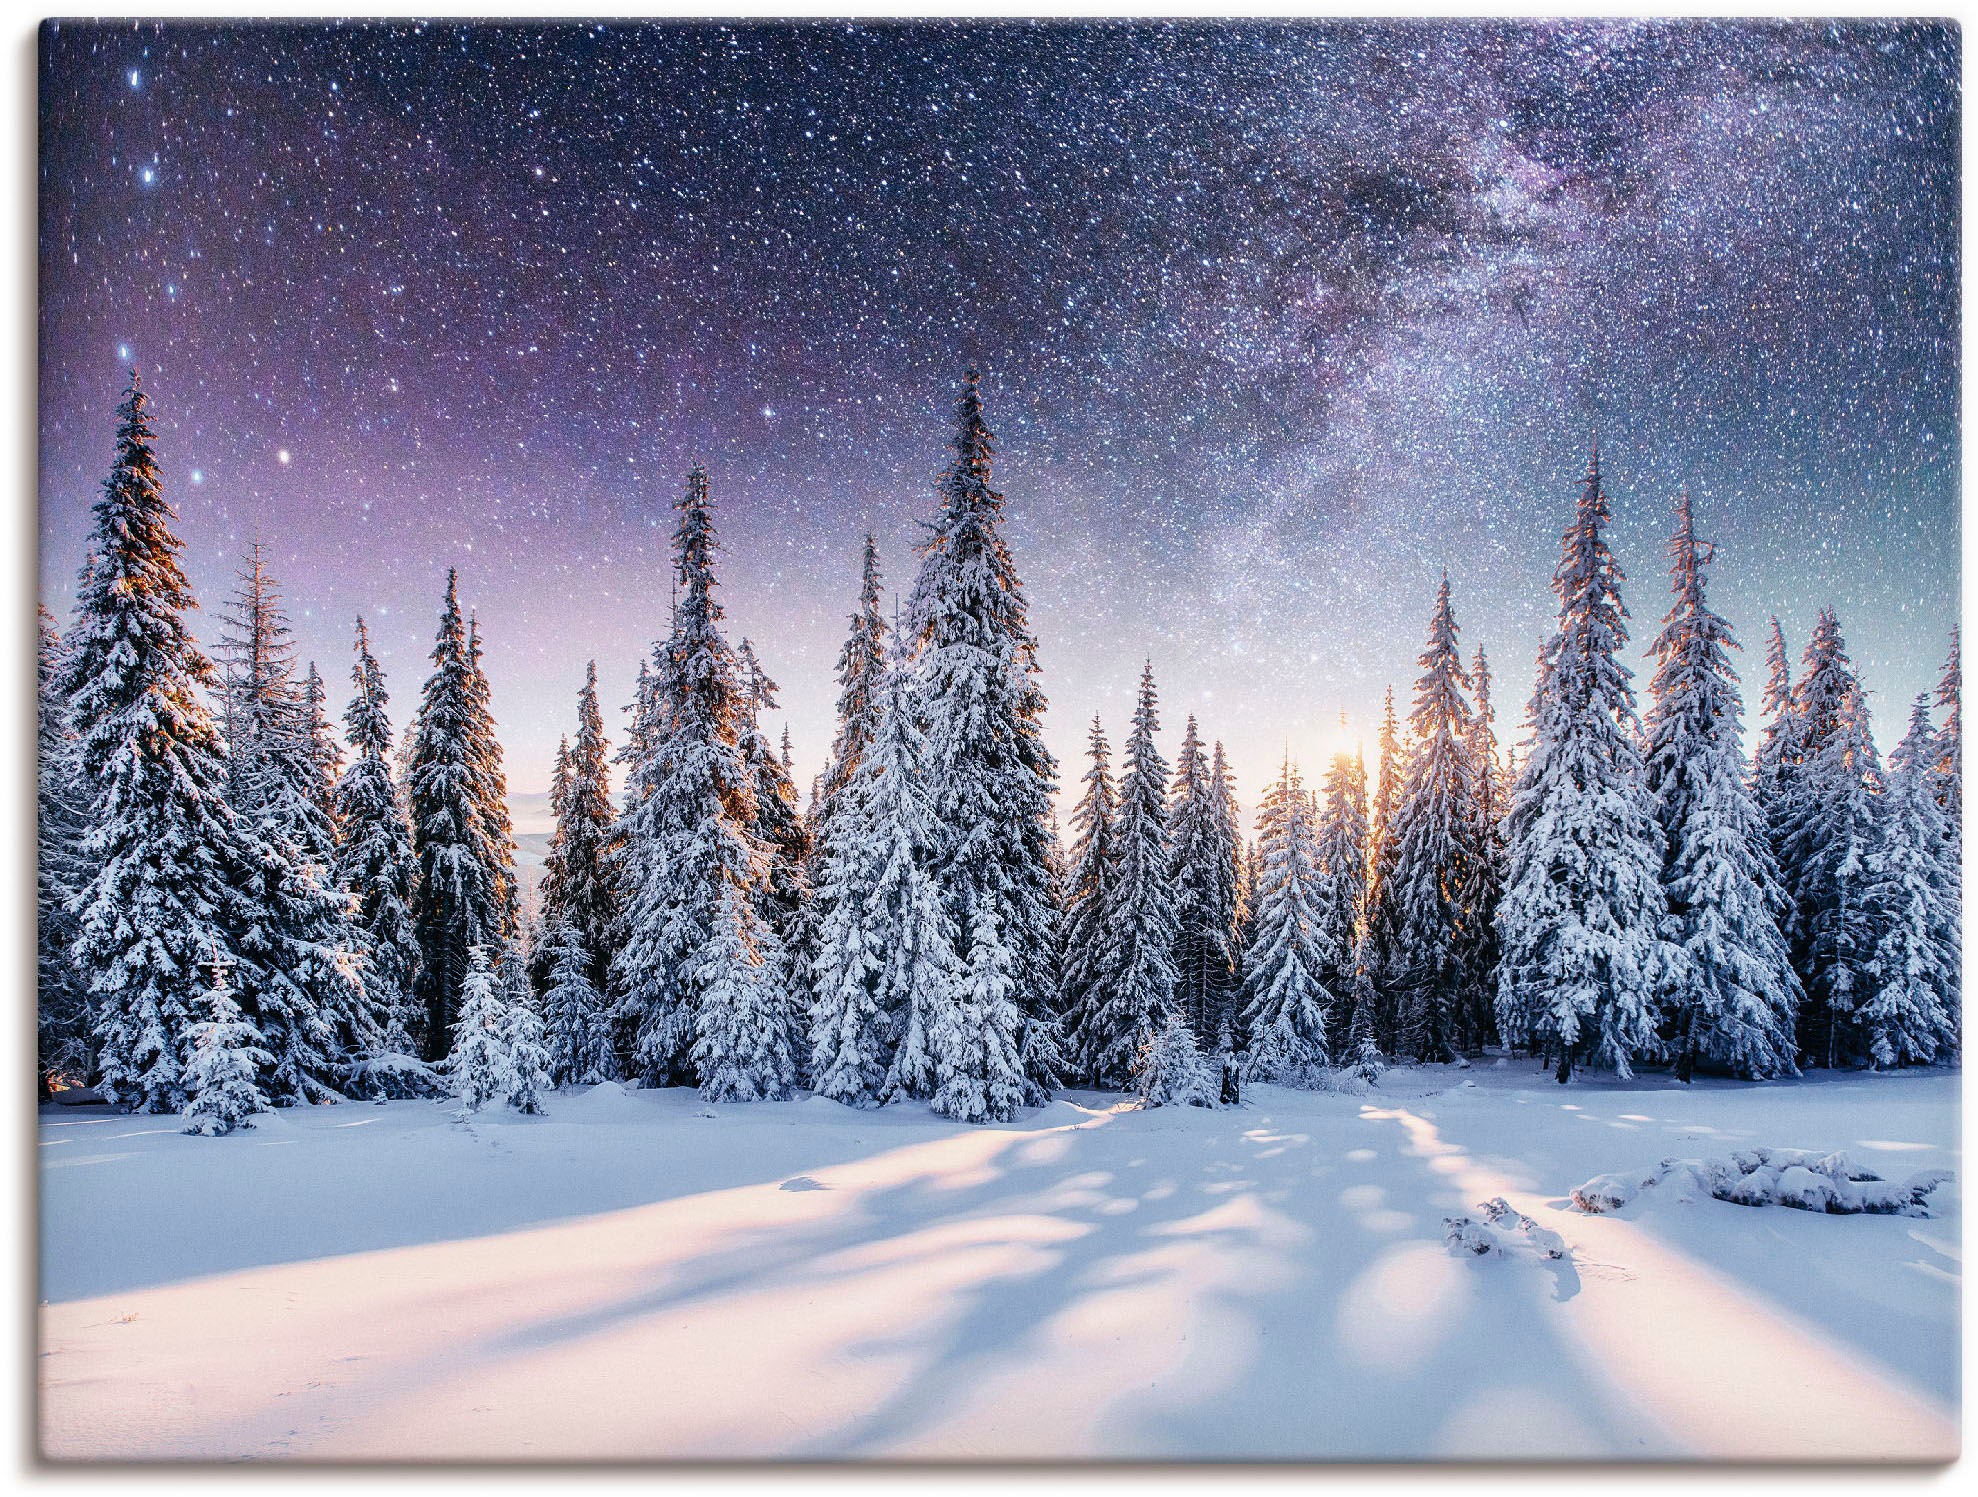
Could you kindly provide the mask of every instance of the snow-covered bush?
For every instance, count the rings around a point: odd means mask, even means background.
[[[1757,1146],[1720,1159],[1666,1159],[1650,1170],[1611,1173],[1593,1178],[1573,1190],[1572,1203],[1584,1213],[1611,1213],[1624,1207],[1648,1189],[1689,1202],[1706,1196],[1746,1206],[1774,1205],[1833,1214],[1929,1215],[1928,1196],[1955,1176],[1950,1171],[1932,1170],[1915,1173],[1902,1182],[1893,1182],[1857,1165],[1846,1153]]]
[[[439,1098],[448,1094],[447,1081],[433,1065],[407,1053],[388,1051],[355,1059],[346,1070],[349,1095],[380,1101],[419,1098]]]
[[[1478,1204],[1483,1221],[1468,1217],[1444,1218],[1445,1242],[1451,1252],[1459,1256],[1482,1256],[1492,1253],[1556,1260],[1571,1256],[1563,1237],[1512,1208],[1501,1196]]]
[[[231,994],[223,967],[215,964],[211,985],[203,996],[206,1018],[190,1027],[191,1050],[183,1078],[191,1100],[185,1111],[185,1133],[216,1137],[252,1125],[252,1114],[272,1110],[257,1081],[257,1069],[272,1059],[255,1027],[247,1021]]]
[[[1209,1059],[1202,1054],[1188,1025],[1177,1016],[1140,1046],[1133,1072],[1136,1090],[1146,1108],[1174,1105],[1217,1107],[1222,1093],[1222,1080]]]

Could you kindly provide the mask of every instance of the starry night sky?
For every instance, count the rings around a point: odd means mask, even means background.
[[[1668,504],[1685,481],[1719,553],[1711,599],[1741,631],[1755,708],[1766,615],[1780,613],[1796,658],[1820,604],[1836,605],[1887,745],[1936,671],[1958,611],[1958,33],[1939,24],[1543,24],[48,26],[41,37],[42,568],[46,598],[65,617],[128,365],[142,367],[207,633],[241,550],[258,534],[341,708],[353,614],[372,621],[402,726],[416,701],[448,564],[481,618],[513,788],[542,790],[588,657],[597,657],[615,739],[640,654],[666,626],[670,506],[695,455],[711,466],[730,619],[778,680],[805,782],[828,746],[838,652],[866,528],[877,531],[891,584],[908,584],[961,370],[978,363],[1052,706],[1047,732],[1074,789],[1084,721],[1097,709],[1119,740],[1143,655],[1153,657],[1173,749],[1186,711],[1230,744],[1248,800],[1287,745],[1308,762],[1371,729],[1386,684],[1406,706],[1439,569],[1449,568],[1465,643],[1491,652],[1503,729],[1516,729],[1551,606],[1547,583],[1591,434],[1599,433],[1639,647],[1665,612]]]

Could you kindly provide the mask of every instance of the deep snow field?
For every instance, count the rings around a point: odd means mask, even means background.
[[[299,1109],[222,1140],[180,1136],[175,1120],[49,1106],[41,1115],[41,1429],[44,1454],[59,1458],[629,1459],[673,1457],[1947,1459],[1957,1451],[1960,1197],[1956,1182],[1936,1192],[1933,1219],[1822,1213],[1645,1195],[1615,1215],[1582,1215],[1566,1198],[1587,1177],[1758,1144],[1841,1150],[1892,1179],[1926,1168],[1957,1169],[1958,1077],[1944,1073],[1829,1077],[1763,1086],[1590,1079],[1562,1088],[1518,1062],[1392,1071],[1365,1097],[1256,1087],[1242,1109],[1134,1111],[1112,1094],[1078,1092],[1003,1127],[963,1128],[906,1105],[864,1114],[821,1100],[716,1107],[685,1090],[564,1093],[541,1119],[492,1110],[463,1125],[430,1101]],[[1497,1195],[1566,1239],[1568,1258],[1450,1252],[1442,1221]]]

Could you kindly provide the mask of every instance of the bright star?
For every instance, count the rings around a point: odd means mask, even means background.
[[[280,464],[287,465],[291,462],[291,454],[288,449],[284,448],[278,451],[277,457]]]
[[[139,88],[141,83],[141,75],[138,69],[131,69],[127,75],[129,86],[133,89]]]
[[[203,470],[195,469],[190,472],[190,481],[196,485],[203,484]]]

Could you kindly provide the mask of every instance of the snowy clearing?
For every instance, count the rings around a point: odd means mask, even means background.
[[[1394,1070],[1365,1098],[1258,1087],[1244,1109],[1131,1111],[1110,1094],[1078,1093],[1002,1127],[964,1128],[909,1106],[862,1114],[822,1100],[715,1107],[682,1090],[560,1094],[540,1119],[495,1110],[462,1127],[431,1102],[296,1109],[221,1140],[180,1136],[174,1119],[50,1107],[42,1112],[42,1441],[50,1458],[629,1459],[675,1457],[1561,1457],[1947,1460],[1957,1452],[1960,1183],[1936,1190],[1929,1219],[1754,1208],[1651,1190],[1609,1215],[1575,1211],[1567,1193],[1596,1175],[1760,1146],[1844,1151],[1891,1178],[1958,1167],[1956,1075],[1857,1075],[1761,1086],[1598,1080],[1562,1089],[1519,1065]],[[1567,1252],[1452,1252],[1443,1222],[1501,1198]]]

